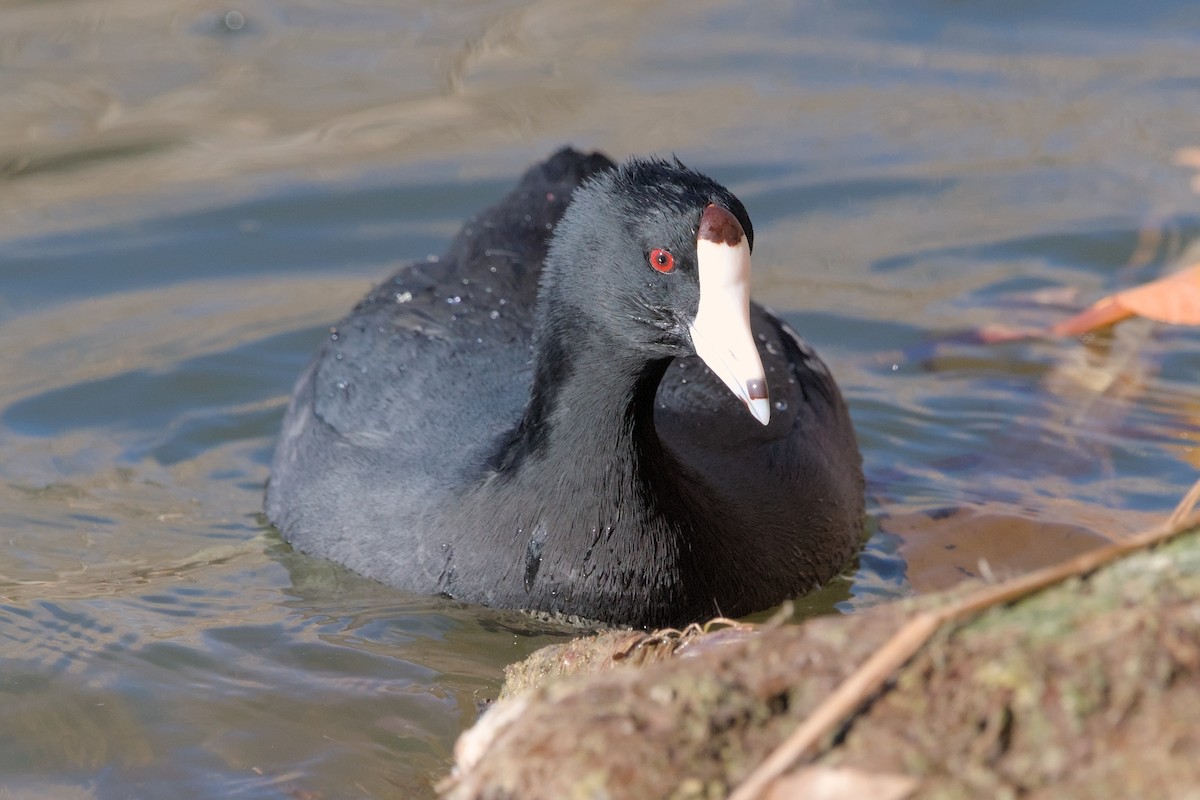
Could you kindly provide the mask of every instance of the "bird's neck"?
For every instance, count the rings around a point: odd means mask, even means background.
[[[614,340],[597,327],[574,324],[569,332],[539,335],[534,357],[534,372],[530,399],[523,416],[516,448],[522,458],[555,461],[571,466],[573,472],[589,462],[616,480],[619,472],[631,486],[642,470],[655,468],[662,459],[668,459],[654,428],[654,406],[658,385],[670,362],[670,357],[652,358]],[[590,477],[590,468],[579,472]]]
[[[523,561],[508,564],[502,572],[509,583],[521,582],[531,606],[577,614],[595,606],[599,597],[613,619],[653,621],[715,613],[708,573],[694,555],[709,546],[725,510],[697,473],[685,467],[660,439],[653,424],[658,386],[670,362],[670,357],[650,358],[604,332],[604,328],[576,315],[559,328],[540,327],[535,338],[534,373],[530,398],[520,425],[492,465],[487,508],[514,510],[487,526],[510,549],[524,554]]]

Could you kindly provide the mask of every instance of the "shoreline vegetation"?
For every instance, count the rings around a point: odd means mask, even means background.
[[[973,582],[949,591],[896,602],[855,616],[815,618],[800,625],[748,625],[725,621],[681,631],[608,631],[544,649],[509,668],[502,696],[458,742],[455,772],[438,786],[443,798],[717,798],[786,800],[793,797],[1017,797],[1176,796],[1181,787],[1200,785],[1200,763],[1192,757],[1200,743],[1193,721],[1200,713],[1200,487],[1198,483],[1166,522],[1150,530],[1014,579],[992,584]]]

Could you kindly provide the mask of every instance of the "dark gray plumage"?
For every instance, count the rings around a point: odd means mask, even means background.
[[[771,423],[763,427],[694,354],[685,324],[697,314],[696,226],[709,203],[733,213],[752,243],[753,231],[742,204],[720,185],[675,163],[638,159],[616,168],[605,157],[566,149],[529,170],[513,193],[466,224],[440,261],[407,265],[373,291],[340,323],[300,379],[285,418],[267,492],[266,513],[292,545],[402,589],[495,606],[532,609],[636,625],[682,624],[717,614],[740,615],[812,590],[843,568],[859,543],[864,499],[860,458],[844,403],[830,374],[812,350],[770,313],[752,303],[751,317],[772,401]],[[660,274],[646,264],[652,248],[668,248],[678,262],[671,274]]]

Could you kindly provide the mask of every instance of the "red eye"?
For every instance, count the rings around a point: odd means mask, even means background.
[[[673,270],[675,264],[673,255],[669,251],[659,248],[651,251],[648,259],[651,266],[656,270],[663,273],[667,273]]]

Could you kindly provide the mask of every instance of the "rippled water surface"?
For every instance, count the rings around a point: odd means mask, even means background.
[[[254,0],[244,5],[51,0],[0,7],[0,515],[0,786],[12,797],[426,797],[449,766],[454,738],[498,687],[502,665],[569,633],[516,615],[399,593],[288,550],[258,513],[272,443],[292,382],[332,322],[401,261],[440,252],[461,219],[502,194],[525,165],[567,141],[615,154],[673,152],[738,192],[756,223],[756,297],[783,313],[831,362],[854,412],[868,472],[872,539],[854,574],[805,604],[805,612],[842,610],[947,585],[982,568],[1009,575],[1140,528],[1167,511],[1194,478],[1200,432],[1196,331],[1135,322],[1081,341],[1039,340],[984,347],[959,333],[990,324],[1049,325],[1106,293],[1152,278],[1188,260],[1200,219],[1187,148],[1199,145],[1200,13],[1191,3],[902,3],[616,2],[311,3],[306,0]]]

